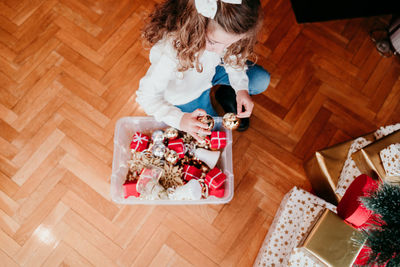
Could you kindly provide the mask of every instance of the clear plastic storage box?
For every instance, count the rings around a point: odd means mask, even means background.
[[[234,181],[232,161],[232,132],[222,127],[222,117],[214,117],[215,125],[213,130],[218,130],[225,131],[227,135],[227,146],[221,151],[221,155],[217,165],[227,176],[225,184],[225,194],[221,199],[214,196],[210,196],[206,199],[196,200],[144,200],[131,196],[125,199],[123,184],[125,181],[128,170],[128,162],[131,157],[130,144],[132,136],[136,132],[148,133],[158,129],[164,129],[169,126],[161,122],[157,122],[153,117],[123,117],[117,121],[114,137],[114,149],[111,180],[111,196],[113,201],[120,204],[148,204],[155,205],[162,204],[171,205],[208,204],[221,204],[228,203],[233,198],[234,190]]]

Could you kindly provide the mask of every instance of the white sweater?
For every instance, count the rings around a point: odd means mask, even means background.
[[[149,115],[154,116],[157,121],[162,121],[171,126],[179,129],[180,121],[184,113],[173,105],[178,105],[185,104],[197,98],[206,90],[212,87],[212,80],[215,74],[216,67],[221,61],[220,56],[216,53],[205,50],[199,59],[203,67],[203,71],[200,73],[193,68],[183,72],[178,72],[177,67],[179,62],[177,58],[177,54],[169,39],[165,39],[160,41],[151,48],[150,53],[150,61],[151,65],[146,74],[140,81],[136,100],[143,109]],[[229,80],[231,85],[235,91],[242,90],[248,90],[248,79],[245,69],[239,69],[224,65],[225,69],[228,74]]]

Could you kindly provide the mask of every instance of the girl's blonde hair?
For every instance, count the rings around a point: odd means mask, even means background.
[[[149,20],[146,24],[143,30],[142,35],[148,46],[152,46],[162,39],[168,37],[172,38],[174,47],[177,52],[179,63],[178,71],[184,71],[194,67],[198,72],[202,72],[202,66],[199,60],[199,52],[206,48],[206,31],[211,19],[205,17],[198,13],[195,7],[194,0],[166,0],[165,2],[155,6],[155,11],[149,16]],[[243,67],[246,63],[246,59],[255,60],[255,56],[253,49],[256,42],[256,35],[262,23],[262,16],[260,0],[242,0],[242,4],[229,4],[221,1],[217,1],[217,11],[214,20],[224,31],[234,34],[245,34],[244,38],[229,46],[224,56],[224,62],[229,65],[239,67]]]

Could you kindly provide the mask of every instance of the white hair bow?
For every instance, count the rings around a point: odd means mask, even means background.
[[[212,19],[214,18],[217,11],[217,0],[195,0],[195,6],[198,12],[199,13],[204,16]],[[242,2],[242,0],[220,0],[223,2],[231,4],[241,4]]]

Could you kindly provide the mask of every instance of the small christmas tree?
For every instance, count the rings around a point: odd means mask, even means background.
[[[365,207],[372,211],[377,219],[371,226],[371,228],[364,231],[364,235],[366,236],[366,244],[371,250],[367,264],[373,266],[375,263],[381,265],[386,263],[386,267],[400,266],[400,186],[384,182],[380,185],[378,189],[370,194],[369,196],[361,198],[361,200]]]

